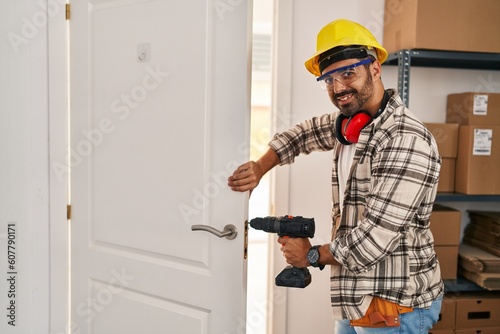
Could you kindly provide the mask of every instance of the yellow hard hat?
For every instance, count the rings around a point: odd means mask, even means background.
[[[319,68],[319,64],[318,60],[323,53],[336,47],[343,46],[356,46],[363,47],[369,50],[374,50],[377,56],[377,60],[382,63],[387,59],[388,55],[387,51],[380,45],[370,31],[358,23],[344,19],[339,19],[330,23],[321,29],[317,36],[316,53],[304,63],[307,69],[307,70],[316,76],[320,76],[321,72]]]

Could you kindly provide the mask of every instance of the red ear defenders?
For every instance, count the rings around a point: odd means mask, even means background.
[[[379,109],[372,119],[370,114],[365,111],[360,111],[352,116],[351,117],[347,117],[340,113],[336,120],[335,125],[335,134],[340,143],[344,145],[349,145],[358,142],[359,136],[362,129],[368,125],[371,121],[379,116],[385,108],[391,96],[385,90],[381,105]]]
[[[362,129],[371,122],[372,118],[371,115],[364,111],[361,111],[350,117],[347,117],[341,114],[337,117],[335,127],[335,132],[336,136],[340,143],[347,145],[358,142],[359,136]]]

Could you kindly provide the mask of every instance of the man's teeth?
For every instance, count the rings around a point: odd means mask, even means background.
[[[345,101],[353,95],[351,94],[341,97],[339,97],[338,100],[343,101]]]

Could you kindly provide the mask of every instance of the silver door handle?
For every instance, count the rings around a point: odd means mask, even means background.
[[[224,237],[228,239],[229,240],[235,239],[237,235],[237,230],[235,226],[231,224],[227,224],[222,232],[210,226],[206,225],[192,225],[191,228],[192,231],[205,231],[213,234],[220,238]]]

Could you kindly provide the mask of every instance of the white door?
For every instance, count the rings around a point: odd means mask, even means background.
[[[163,333],[176,334],[206,333],[221,334],[245,333],[246,263],[244,257],[247,195],[233,192],[226,185],[226,179],[248,156],[249,116],[249,68],[250,3],[246,1],[178,0],[141,0],[103,1],[73,0],[71,4],[70,35],[71,156],[71,327],[74,333],[113,334]],[[220,231],[231,224],[237,228],[237,237],[231,240],[191,229],[191,225],[208,225]]]

